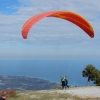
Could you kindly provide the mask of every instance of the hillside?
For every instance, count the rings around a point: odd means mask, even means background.
[[[8,100],[100,100],[100,87],[92,86],[90,87],[72,87],[68,89],[63,90],[59,89],[42,90],[34,91],[21,91],[17,92],[17,95],[9,98]]]
[[[36,78],[32,78],[24,76],[11,76],[5,75],[7,76],[3,75],[0,75],[0,90],[4,90],[5,89],[6,90],[7,89],[22,90],[38,90],[51,89],[55,88],[59,86],[60,85],[54,82],[51,82],[47,80]]]

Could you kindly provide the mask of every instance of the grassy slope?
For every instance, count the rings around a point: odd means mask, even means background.
[[[8,100],[100,100],[100,98],[92,98],[90,97],[86,98],[82,98],[75,96],[73,96],[69,94],[63,93],[63,94],[55,92],[50,92],[50,90],[45,90],[47,91],[41,90],[39,91],[27,91],[17,92],[17,95],[12,97],[8,98]]]

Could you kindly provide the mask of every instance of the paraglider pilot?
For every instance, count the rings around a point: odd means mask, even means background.
[[[64,77],[61,77],[62,88],[63,90],[65,87],[65,90],[67,86],[69,89],[68,82],[68,78],[67,80],[66,76],[62,76]]]

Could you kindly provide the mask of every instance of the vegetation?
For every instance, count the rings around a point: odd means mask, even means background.
[[[5,92],[9,93],[7,95],[9,99],[10,96],[10,98],[14,97],[15,99],[16,95],[16,91],[11,89],[9,90],[4,90],[0,91],[0,96],[1,98],[4,93]]]
[[[90,64],[86,66],[82,72],[83,77],[88,77],[87,85],[89,86],[90,85],[90,81],[93,81],[94,84],[96,84],[96,86],[100,86],[100,70],[99,70],[94,66],[91,64]]]
[[[73,96],[69,94],[65,93],[59,93],[54,90],[53,91],[55,92],[51,92],[51,90],[42,90],[38,91],[27,91],[17,92],[17,94],[15,96],[11,97],[10,97],[6,100],[100,100],[100,98],[94,98],[90,97],[86,98],[82,98],[77,96]]]

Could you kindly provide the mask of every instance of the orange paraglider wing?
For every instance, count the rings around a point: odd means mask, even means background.
[[[32,18],[29,19],[24,25],[22,29],[22,35],[24,39],[26,39],[30,30],[32,27],[33,26],[39,21],[45,17],[55,17],[64,19],[73,23],[80,27],[83,31],[85,31],[92,39],[94,36],[94,31],[90,23],[84,18],[78,14],[74,13],[75,12],[61,11],[51,11],[49,12],[45,12],[32,17]]]

